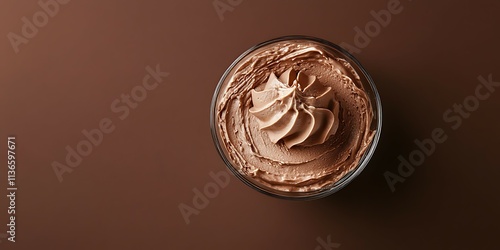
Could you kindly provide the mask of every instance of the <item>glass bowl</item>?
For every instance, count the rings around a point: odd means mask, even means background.
[[[375,150],[380,137],[382,124],[382,110],[381,101],[373,80],[366,71],[356,59],[344,49],[337,45],[328,41],[314,37],[302,36],[287,36],[270,40],[259,44],[249,49],[239,56],[228,68],[222,76],[217,86],[212,100],[210,114],[210,124],[213,140],[218,152],[225,164],[231,171],[236,176],[243,182],[254,189],[265,194],[275,197],[296,200],[307,200],[321,198],[337,192],[348,184],[363,171],[371,158]],[[295,191],[281,191],[265,185],[257,181],[252,177],[238,170],[237,164],[230,158],[224,145],[220,145],[222,140],[218,125],[217,108],[221,97],[228,84],[231,77],[241,62],[255,52],[263,49],[275,43],[292,41],[301,42],[305,41],[319,45],[324,49],[336,56],[345,59],[355,70],[359,76],[365,92],[367,94],[373,110],[373,119],[371,122],[371,129],[375,131],[373,138],[360,160],[358,165],[339,180],[332,184],[313,191],[307,191],[303,192]]]

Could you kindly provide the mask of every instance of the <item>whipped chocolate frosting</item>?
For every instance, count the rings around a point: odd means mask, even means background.
[[[339,107],[338,102],[334,102],[332,88],[321,84],[315,76],[309,77],[305,73],[296,71],[291,68],[285,72],[278,79],[273,72],[270,74],[269,78],[262,91],[252,90],[251,94],[253,107],[249,110],[257,119],[260,129],[266,131],[271,141],[276,143],[282,138],[285,145],[289,148],[296,145],[308,146],[322,144],[331,134],[335,133],[338,127],[338,115]]]
[[[293,192],[307,192],[329,187],[358,166],[361,159],[372,141],[375,131],[371,129],[373,118],[373,109],[357,72],[341,54],[328,49],[322,44],[310,41],[297,40],[272,43],[255,50],[240,60],[229,73],[221,87],[215,106],[215,124],[221,146],[232,163],[233,167],[253,182],[274,190]]]

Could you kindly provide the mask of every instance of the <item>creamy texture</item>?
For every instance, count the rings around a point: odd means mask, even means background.
[[[357,167],[373,138],[375,131],[371,129],[373,118],[373,109],[357,72],[343,57],[317,43],[297,40],[273,43],[253,51],[234,66],[221,87],[216,104],[216,123],[220,144],[234,167],[251,181],[261,186],[275,190],[293,192],[307,192],[329,187]]]
[[[332,88],[321,84],[315,76],[311,77],[302,72],[297,72],[291,68],[285,72],[278,79],[274,73],[271,73],[262,91],[251,90],[251,95],[253,106],[249,111],[256,117],[260,129],[266,131],[271,141],[276,144],[281,138],[288,149],[295,145],[310,146],[324,143],[327,138],[337,130],[338,126],[338,115],[339,107],[338,102],[334,101]]]

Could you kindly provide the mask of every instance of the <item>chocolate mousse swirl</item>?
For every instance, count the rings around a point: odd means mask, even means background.
[[[375,131],[371,129],[373,118],[373,109],[358,73],[343,56],[315,42],[303,41],[285,41],[266,45],[253,51],[240,60],[228,74],[220,90],[215,108],[217,132],[224,151],[236,170],[253,182],[274,190],[293,192],[310,192],[331,186],[357,167],[372,141]]]
[[[339,105],[334,99],[332,88],[322,85],[315,76],[309,76],[302,72],[297,72],[291,68],[281,74],[279,80],[274,73],[270,73],[267,83],[264,84],[264,89],[260,91],[254,89],[251,92],[253,107],[248,111],[256,117],[261,130],[265,131],[273,143],[277,143],[282,139],[286,147],[290,148],[296,145],[307,146],[311,146],[324,143],[330,135],[334,134],[337,130],[339,125],[338,117]]]

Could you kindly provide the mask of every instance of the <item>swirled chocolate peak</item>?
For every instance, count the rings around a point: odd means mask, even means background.
[[[276,42],[262,46],[243,57],[226,76],[217,98],[215,119],[218,136],[225,153],[234,168],[251,182],[270,189],[291,192],[308,192],[330,187],[357,167],[371,144],[375,132],[371,127],[374,120],[374,114],[370,99],[365,89],[365,78],[360,78],[356,69],[352,66],[347,57],[317,42],[302,40]]]
[[[332,88],[322,85],[315,76],[309,76],[302,72],[297,72],[291,68],[280,75],[279,80],[272,71],[262,91],[253,89],[251,92],[253,107],[249,110],[257,119],[260,129],[266,132],[273,143],[278,143],[279,140],[283,140],[284,144],[289,148],[297,145],[306,146],[310,146],[324,143],[329,136],[335,133],[339,126],[338,117],[339,105],[334,99]]]

